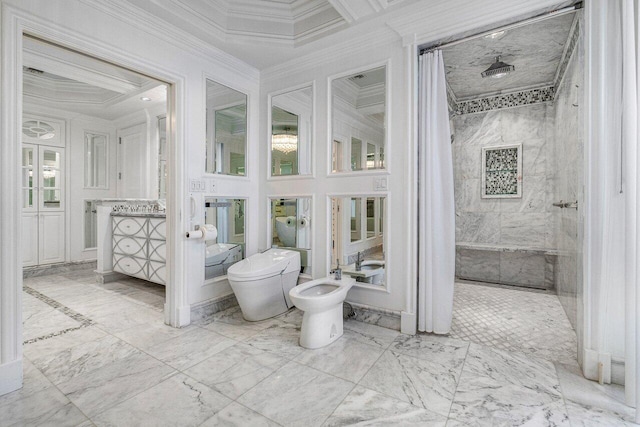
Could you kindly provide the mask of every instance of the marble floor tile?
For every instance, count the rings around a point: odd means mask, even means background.
[[[140,349],[145,350],[153,346],[177,337],[197,328],[196,326],[188,326],[184,328],[175,328],[155,321],[151,323],[137,325],[131,328],[114,333],[115,336],[135,346]]]
[[[614,413],[628,421],[633,421],[635,414],[635,410],[625,405],[624,386],[612,384],[605,384],[601,385],[597,382],[588,380],[584,378],[579,367],[571,365],[565,365],[557,363],[555,365],[558,376],[561,391],[568,405],[572,403],[584,408],[589,408],[590,411],[602,411],[605,413]]]
[[[134,354],[128,357],[116,361],[100,369],[77,376],[69,381],[59,384],[58,388],[87,416],[92,417],[141,392],[161,382],[176,373],[174,369],[145,354]]]
[[[557,296],[547,292],[534,292],[517,289],[484,285],[471,282],[456,281],[455,285],[454,298],[454,311],[450,337],[473,342],[505,350],[522,352],[556,362],[567,363],[576,363],[577,339],[574,331]]]
[[[304,312],[296,308],[294,308],[280,315],[274,318],[283,322],[291,323],[300,327],[304,313]]]
[[[440,414],[446,416],[449,412],[458,379],[460,375],[461,366],[456,363],[429,360],[387,350],[372,367],[359,384],[363,386],[398,399]]]
[[[459,382],[451,408],[449,417],[458,421],[474,425],[509,426],[570,426],[569,420],[564,402],[561,396],[544,390],[540,390],[533,385],[529,386],[518,385],[508,382],[500,382],[489,376],[481,376],[464,371]]]
[[[340,379],[294,362],[290,362],[236,400],[241,404],[283,425],[305,426],[309,427],[321,425],[331,414],[353,388],[353,383]]]
[[[362,378],[378,359],[384,351],[382,348],[362,343],[356,340],[352,340],[344,336],[327,346],[316,350],[306,349],[297,356],[294,360],[299,363],[312,367],[321,371],[355,383],[356,383]]]
[[[37,358],[45,354],[51,354],[91,341],[97,340],[106,336],[106,332],[94,326],[91,326],[70,331],[61,335],[38,341],[23,345],[23,351],[26,357]]]
[[[33,395],[46,389],[54,386],[26,357],[23,361],[23,386],[22,388],[7,394],[0,396],[0,408],[9,406],[19,401],[29,398]]]
[[[463,372],[471,375],[489,377],[499,383],[506,383],[536,390],[557,397],[561,396],[560,386],[554,365],[549,361],[532,357],[522,353],[509,352],[471,343],[464,365]]]
[[[287,363],[289,360],[270,352],[261,350],[243,343],[239,343],[208,358],[202,362],[184,371],[189,376],[235,400],[240,396]]]
[[[345,336],[351,340],[355,340],[364,344],[375,345],[385,349],[393,342],[400,333],[398,331],[363,322],[349,319],[344,321],[343,327]]]
[[[93,420],[97,426],[138,426],[142,425],[165,426],[198,426],[229,404],[232,401],[219,393],[183,374],[177,374],[162,382],[96,416]]]
[[[88,373],[134,354],[140,354],[139,350],[127,343],[115,337],[109,335],[97,340],[77,345],[67,349],[54,353],[44,353],[32,359],[33,364],[45,374],[49,380],[55,384],[59,384],[70,380],[77,376]]]
[[[184,370],[235,344],[235,341],[215,333],[211,331],[200,328],[195,328],[184,333],[176,337],[154,345],[146,349],[146,352],[154,357],[179,370]]]
[[[259,349],[273,352],[286,358],[293,359],[304,350],[299,344],[300,330],[298,326],[290,323],[278,322],[264,329],[259,333],[245,340],[245,343]]]
[[[0,404],[0,426],[62,426],[75,426],[87,420],[87,417],[62,394],[59,390],[54,387],[50,387],[45,389],[30,396],[10,403]]]
[[[447,419],[446,417],[385,395],[357,385],[323,425],[328,426],[345,426],[360,425],[385,427],[390,425],[397,426],[414,426],[418,425],[428,427],[445,426]]]
[[[79,328],[81,323],[55,309],[51,308],[44,311],[34,313],[23,320],[23,338],[25,342],[73,328]]]
[[[281,425],[235,402],[233,402],[201,425],[201,427],[245,427],[249,426],[254,427],[276,427]]]
[[[466,356],[469,347],[469,343],[464,341],[450,338],[445,336],[441,336],[430,334],[423,334],[413,335],[399,334],[390,347],[390,350],[411,356],[445,364],[449,361],[451,366],[461,368]]]
[[[201,327],[238,341],[242,341],[254,336],[261,332],[263,330],[256,328],[240,324],[232,324],[219,321],[214,321],[206,324],[202,324]]]
[[[136,326],[156,323],[160,325],[164,324],[163,313],[153,309],[141,306],[137,304],[127,302],[111,306],[107,306],[101,309],[94,309],[91,313],[91,318],[97,323],[99,327],[106,330],[111,333],[116,333]]]
[[[627,414],[620,414],[612,411],[608,411],[600,408],[587,406],[568,401],[567,400],[566,405],[570,421],[572,427],[600,427],[623,426],[635,426],[639,425],[632,422],[633,418],[629,419]]]
[[[282,322],[276,318],[271,318],[255,322],[246,321],[242,316],[241,310],[239,306],[234,306],[220,312],[216,313],[201,321],[205,324],[212,322],[220,322],[247,327],[257,330],[263,330],[273,325],[281,324]]]

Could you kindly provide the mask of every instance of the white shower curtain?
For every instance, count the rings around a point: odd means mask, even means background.
[[[640,163],[640,151],[638,147],[640,140],[638,122],[640,118],[640,68],[638,62],[640,58],[640,45],[637,34],[640,17],[640,6],[638,0],[621,0],[622,32],[622,150],[625,161],[623,165],[624,176],[623,180],[625,196],[625,251],[626,299],[635,299],[635,303],[627,304],[626,322],[627,328],[625,359],[631,361],[626,363],[626,387],[634,387],[635,395],[631,390],[627,390],[627,398],[634,397],[636,410],[636,422],[640,422],[640,383],[637,376],[640,371],[640,340],[640,293],[639,289],[640,281],[639,267],[640,229],[640,191],[638,167]]]
[[[453,166],[445,76],[442,52],[438,50],[421,55],[419,59],[419,208],[418,313],[418,331],[446,334],[450,331],[452,319],[455,264],[455,216]]]

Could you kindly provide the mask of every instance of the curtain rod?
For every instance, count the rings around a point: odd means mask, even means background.
[[[439,49],[449,47],[468,41],[482,37],[500,31],[504,31],[520,27],[554,17],[574,12],[582,8],[584,4],[580,1],[574,5],[561,9],[544,13],[524,20],[486,31],[468,36],[448,42],[420,49],[420,55]]]

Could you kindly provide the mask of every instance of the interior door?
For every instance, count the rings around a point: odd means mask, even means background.
[[[21,183],[22,193],[22,257],[24,266],[29,266],[52,263],[65,262],[65,217],[64,194],[64,148],[40,145],[23,144],[22,151]]]
[[[63,172],[64,158],[64,149],[60,148],[40,145],[38,149],[37,163],[39,188],[38,245],[38,264],[45,264],[65,261],[65,217],[64,194],[64,176]]]
[[[119,198],[148,198],[148,175],[149,156],[145,123],[119,130],[118,135],[118,183],[117,190]]]

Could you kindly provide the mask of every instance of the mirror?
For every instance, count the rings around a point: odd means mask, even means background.
[[[386,67],[382,66],[374,69],[333,80],[331,85],[332,95],[332,173],[385,169],[384,159],[386,118]],[[350,162],[344,162],[343,159],[350,159]],[[341,143],[346,140],[347,144]]]
[[[158,117],[158,190],[158,199],[166,199],[167,168],[167,123],[166,116]]]
[[[332,241],[331,268],[335,268],[338,260],[342,268],[344,274],[354,277],[361,284],[366,285],[383,286],[386,280],[384,246],[383,222],[385,205],[385,197],[364,197],[353,196],[349,197],[331,197],[332,216],[331,237]]]
[[[311,238],[312,234],[311,225],[311,197],[303,197],[305,198],[270,199],[271,228],[271,237],[272,247],[281,247],[289,249],[294,249],[300,252],[302,273],[311,273]]]
[[[108,188],[108,134],[102,134],[85,131],[84,135],[85,145],[84,155],[85,159],[85,188],[93,188],[104,189]]]
[[[206,172],[220,174],[242,176],[246,174],[246,158],[247,96],[242,93],[228,87],[207,79],[206,84]]]
[[[97,248],[97,202],[94,200],[84,200],[84,250]]]
[[[350,203],[351,203],[350,208],[351,215],[350,216],[350,231],[351,229],[350,238],[350,242],[355,242],[361,240],[361,198],[351,198]]]
[[[312,125],[313,94],[312,87],[304,88],[273,96],[271,100],[271,176],[298,175],[311,175],[311,142],[313,132]]]
[[[245,200],[241,199],[211,198],[205,198],[205,223],[215,225],[219,233],[214,241],[207,241],[205,251],[205,280],[213,279],[221,276],[225,276],[229,267],[244,258],[245,254]]]

